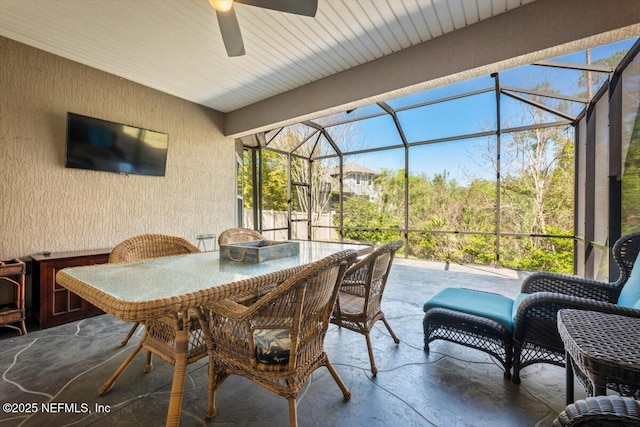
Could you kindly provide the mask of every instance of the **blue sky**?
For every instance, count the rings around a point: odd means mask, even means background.
[[[495,129],[495,93],[483,94],[402,112],[398,116],[409,142],[480,132]],[[432,176],[446,170],[453,176],[465,177],[483,175],[488,172],[477,165],[484,162],[479,158],[478,148],[484,143],[476,139],[471,144],[460,142],[431,145],[412,149],[410,153],[410,171]],[[500,82],[502,86],[530,88],[543,81],[548,81],[553,89],[565,95],[576,95],[583,90],[578,85],[579,71],[530,65],[500,72]],[[400,144],[400,139],[390,117],[385,116],[360,122],[349,134],[357,140],[352,147],[377,147]],[[387,101],[394,108],[441,98],[470,91],[495,87],[493,78],[487,76]],[[345,162],[355,161],[375,170],[404,168],[404,150],[386,151],[346,157]],[[503,95],[501,101],[503,122],[508,119],[515,126],[528,124],[526,120],[522,121],[518,113],[520,102]],[[619,50],[628,50],[637,39],[631,39],[591,49],[592,62],[609,56]],[[582,51],[552,59],[555,61],[586,64],[586,53]],[[370,112],[376,107],[363,107],[355,115]],[[554,115],[549,121],[563,120]],[[475,147],[471,150],[464,145]]]

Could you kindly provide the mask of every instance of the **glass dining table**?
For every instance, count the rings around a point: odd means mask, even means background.
[[[176,322],[175,341],[175,363],[166,422],[166,426],[177,426],[179,423],[187,362],[187,351],[189,336],[189,310],[207,303],[248,293],[258,277],[288,272],[343,250],[355,250],[360,256],[373,250],[372,245],[310,241],[299,241],[299,254],[260,263],[244,263],[220,258],[220,252],[206,252],[157,258],[141,261],[66,268],[56,274],[57,283],[66,288],[107,313],[121,320],[144,322],[164,316],[178,314],[183,322]],[[109,391],[119,373],[113,376],[101,389],[101,395]],[[120,373],[130,361],[125,360],[119,369]]]

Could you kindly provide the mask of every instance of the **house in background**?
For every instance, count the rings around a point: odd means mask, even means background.
[[[347,197],[352,196],[360,196],[367,197],[369,201],[378,201],[379,195],[374,185],[374,181],[379,173],[359,164],[353,163],[345,163],[343,166],[343,196]],[[340,168],[334,168],[327,173],[333,181],[339,179],[340,173]],[[337,195],[334,195],[331,200],[331,206],[335,201],[337,204]]]

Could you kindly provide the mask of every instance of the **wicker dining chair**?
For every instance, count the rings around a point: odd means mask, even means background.
[[[199,252],[199,249],[186,240],[180,237],[171,236],[160,234],[144,234],[127,239],[117,245],[110,253],[108,263],[120,263],[160,257],[190,253]],[[121,346],[125,346],[128,342],[139,326],[139,322],[135,322],[125,338],[121,343]]]
[[[250,305],[244,305],[228,299],[207,304],[197,310],[209,354],[209,371],[207,417],[216,415],[215,392],[229,375],[234,374],[246,377],[288,400],[290,426],[297,426],[296,399],[308,377],[319,367],[325,366],[342,391],[345,400],[349,399],[351,394],[330,362],[324,350],[324,339],[328,328],[330,315],[347,265],[356,259],[356,251],[348,250],[329,256],[302,268],[292,269],[270,275],[249,279],[246,288],[272,288]]]
[[[261,240],[265,240],[264,236],[258,232],[254,230],[245,228],[231,228],[226,230],[225,230],[219,235],[218,240],[218,246],[225,244],[234,243],[240,243],[250,241]]]
[[[390,270],[396,251],[403,246],[403,240],[398,240],[379,247],[347,269],[330,321],[334,324],[364,335],[366,340],[372,374],[376,377],[377,373],[370,336],[370,332],[377,321],[381,320],[390,334],[396,345],[400,342],[387,321],[381,308],[381,302]]]
[[[153,353],[171,365],[175,365],[175,346],[176,330],[184,328],[182,316],[177,313],[174,314],[155,319],[151,319],[144,322],[145,332],[140,342],[113,374],[110,379],[105,382],[99,390],[102,395],[108,393],[117,379],[131,362],[140,350],[144,348],[147,352],[147,359],[144,372],[150,372],[153,368],[151,357]],[[199,249],[183,238],[179,237],[160,234],[145,234],[128,239],[117,245],[110,255],[109,262],[124,262],[200,252]],[[194,314],[188,322],[189,332],[187,363],[192,363],[207,356],[206,346],[198,318]],[[132,327],[122,346],[126,343],[140,323],[136,322]]]

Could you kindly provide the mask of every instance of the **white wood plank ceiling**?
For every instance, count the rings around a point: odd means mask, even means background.
[[[245,44],[246,55],[233,58],[227,57],[217,23],[216,13],[205,0],[0,0],[0,35],[208,107],[224,112],[229,112],[456,30],[518,7],[535,0],[319,0],[316,18],[305,17],[238,4],[235,8]]]

